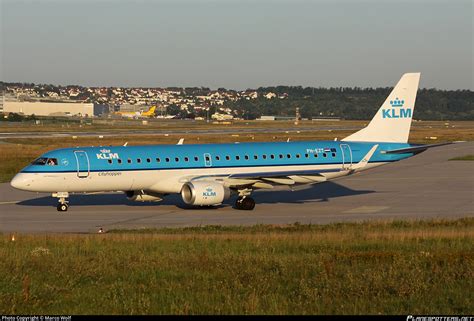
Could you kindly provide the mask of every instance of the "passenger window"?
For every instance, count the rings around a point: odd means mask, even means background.
[[[184,157],[184,161],[187,162],[189,161],[189,158],[188,157]]]
[[[199,161],[199,157],[195,156],[194,159],[195,161]]]
[[[280,153],[279,158],[282,159],[283,157],[282,153],[281,155]]]
[[[265,159],[267,158],[267,155],[263,154],[265,155],[262,155],[262,158]]]
[[[291,157],[291,155],[289,154],[287,154],[287,158],[290,159]]]
[[[130,164],[133,162],[131,161],[133,160],[129,159],[126,161]]]
[[[246,155],[244,156],[245,160],[248,160],[250,158],[248,157],[250,156]]]
[[[210,157],[209,156],[205,156],[205,160],[208,161],[210,161]]]
[[[175,159],[175,162],[179,162],[179,158],[177,156]]]
[[[325,153],[323,153],[323,157],[327,157],[327,154]]]
[[[215,158],[218,162],[220,160],[220,156],[215,156]]]
[[[258,155],[254,155],[254,159],[257,160],[258,159]]]
[[[315,152],[314,157],[317,158],[318,156],[317,152],[316,154]]]
[[[276,158],[275,157],[275,155],[271,154],[270,157],[272,159]]]
[[[150,163],[151,161],[151,159],[149,158],[147,158],[147,163]]]
[[[296,158],[300,158],[300,154],[296,154]]]
[[[336,157],[336,153],[333,152],[332,155],[332,157]]]
[[[108,163],[111,164],[112,164],[112,159],[108,159]]]
[[[240,160],[240,156],[238,155],[234,157],[237,159],[235,160]]]
[[[156,162],[160,163],[161,159],[160,161],[160,158],[157,157],[156,160]]]
[[[120,159],[117,160],[118,164],[122,164],[122,160]]]
[[[137,158],[137,163],[141,164],[139,163],[141,163],[141,159],[139,158]]]
[[[309,154],[305,154],[305,158],[309,158]]]
[[[170,162],[170,158],[167,157],[165,160],[166,162]]]
[[[226,160],[230,160],[230,156],[227,155],[226,158]]]

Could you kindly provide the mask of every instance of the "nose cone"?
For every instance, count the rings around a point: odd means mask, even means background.
[[[13,188],[21,190],[29,190],[33,181],[30,175],[32,174],[18,173],[20,174],[15,175],[15,176],[10,183]]]

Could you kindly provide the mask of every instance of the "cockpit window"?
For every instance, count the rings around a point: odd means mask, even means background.
[[[47,158],[41,157],[32,162],[32,165],[45,165],[54,166],[58,165],[58,162],[56,158]]]
[[[30,164],[34,165],[44,165],[46,164],[48,159],[46,158],[39,158],[37,159]]]

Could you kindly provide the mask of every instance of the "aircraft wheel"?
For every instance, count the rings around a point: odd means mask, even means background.
[[[255,206],[255,201],[250,197],[244,197],[246,198],[239,197],[237,200],[235,205],[236,209],[243,210],[253,210]]]
[[[61,203],[57,205],[57,210],[61,212],[66,212],[68,209],[68,205],[66,204],[61,204]]]

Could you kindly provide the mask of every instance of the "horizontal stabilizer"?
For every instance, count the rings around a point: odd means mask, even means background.
[[[422,152],[428,149],[429,148],[442,146],[450,144],[452,144],[451,142],[447,142],[445,143],[434,144],[428,145],[421,145],[404,148],[392,150],[385,151],[381,151],[382,154],[399,154],[412,153],[417,154]]]

